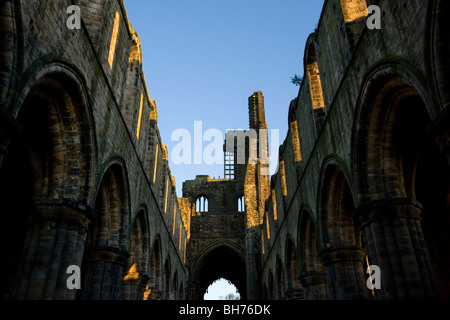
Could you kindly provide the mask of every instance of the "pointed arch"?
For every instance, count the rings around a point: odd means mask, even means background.
[[[114,159],[106,169],[100,181],[94,208],[94,219],[91,232],[89,232],[86,243],[85,255],[82,266],[82,289],[79,294],[81,299],[96,300],[118,300],[121,296],[122,275],[130,254],[127,252],[130,214],[128,180],[125,165],[120,159]]]
[[[298,101],[298,99],[294,99],[293,101],[292,99],[289,109],[289,126],[291,135],[294,157],[294,161],[299,163],[302,159],[302,157],[300,139],[296,110]],[[283,166],[284,168],[284,163]]]
[[[298,255],[294,240],[290,234],[286,238],[286,244],[285,246],[286,250],[285,254],[286,268],[287,290],[287,299],[294,300],[300,300],[304,298],[303,288],[299,279],[300,275],[300,272]]]
[[[325,100],[324,99],[323,82],[319,68],[318,53],[317,55],[316,45],[314,41],[315,34],[311,34],[307,42],[304,65],[306,69],[305,75],[306,74],[308,78],[311,99],[313,110],[314,118],[316,129],[318,135],[322,129],[326,116]]]
[[[304,296],[305,300],[322,300],[328,298],[328,286],[326,280],[325,269],[319,258],[319,244],[315,226],[310,214],[307,210],[303,209],[301,212],[299,219],[298,243],[300,244],[300,265],[301,275],[300,279],[304,292]]]
[[[147,212],[145,208],[141,208],[135,216],[129,242],[129,252],[130,256],[126,264],[122,287],[122,299],[129,300],[143,300],[144,296],[144,291],[147,285],[149,279],[148,274],[149,230],[147,218]]]
[[[368,294],[365,276],[365,264],[367,256],[362,243],[362,235],[358,223],[353,218],[355,206],[351,189],[346,176],[338,165],[336,160],[330,158],[324,162],[321,181],[319,188],[318,206],[320,214],[320,226],[322,231],[322,237],[325,248],[318,254],[326,268],[330,298],[339,300],[362,299],[368,299]]]
[[[151,255],[149,269],[149,282],[148,286],[151,291],[149,298],[151,300],[157,300],[161,299],[162,293],[161,291],[162,287],[162,277],[163,273],[162,266],[162,260],[161,241],[159,236],[157,236],[154,241],[151,251]]]
[[[357,212],[368,243],[367,249],[371,263],[377,263],[386,274],[393,277],[387,279],[385,289],[376,291],[385,298],[414,297],[419,298],[441,296],[447,298],[450,294],[446,288],[450,282],[449,273],[441,271],[450,266],[450,257],[449,252],[450,240],[444,231],[450,227],[448,196],[449,192],[450,172],[448,162],[428,127],[435,112],[435,106],[430,100],[425,79],[419,71],[406,65],[392,62],[387,62],[382,65],[376,66],[367,76],[362,88],[355,119],[352,146],[353,168],[357,183],[359,200],[363,204]],[[401,250],[389,250],[384,260],[378,260],[377,251],[384,250],[388,244],[379,234],[372,232],[372,225],[383,223],[379,228],[385,232],[389,232],[399,238],[406,235],[412,240]],[[410,272],[404,273],[400,271],[398,261],[406,261],[411,265]],[[400,282],[405,285],[399,287],[393,285]]]
[[[165,258],[164,268],[163,279],[162,288],[163,288],[164,300],[170,300],[171,298],[171,262],[170,257]]]
[[[11,133],[7,127],[0,133],[2,142],[6,142],[7,152],[0,163],[0,199],[5,208],[15,208],[16,214],[5,214],[1,236],[2,242],[8,247],[3,251],[7,263],[2,267],[2,271],[13,276],[1,284],[1,295],[7,287],[9,298],[28,299],[40,299],[44,297],[62,298],[65,294],[54,286],[48,286],[47,277],[52,277],[53,281],[62,281],[59,270],[69,265],[81,263],[85,235],[91,219],[90,200],[92,196],[95,173],[95,139],[88,95],[83,79],[75,68],[68,64],[57,62],[50,62],[40,65],[36,65],[25,73],[28,77],[17,91],[20,92],[15,105],[10,105],[11,117],[17,126],[16,132]],[[60,256],[66,247],[81,248],[69,256],[64,256],[50,267],[50,259],[41,259],[35,255],[36,247]],[[39,288],[31,292],[25,290],[31,280],[30,275],[37,271],[41,276],[33,285]],[[48,229],[54,232],[55,241],[50,244],[45,236]],[[74,228],[71,236],[65,229]],[[19,256],[25,257],[20,263]]]

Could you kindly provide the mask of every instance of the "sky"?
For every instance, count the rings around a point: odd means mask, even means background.
[[[299,88],[290,82],[294,74],[303,75],[303,57],[307,38],[317,27],[324,0],[124,0],[130,22],[140,37],[143,55],[143,68],[150,96],[156,101],[158,113],[158,124],[163,144],[167,145],[169,153],[169,166],[176,181],[178,198],[182,196],[182,181],[195,179],[196,175],[208,175],[212,178],[224,178],[223,164],[194,164],[194,155],[192,150],[191,165],[174,163],[172,153],[180,143],[179,139],[172,138],[173,133],[180,129],[185,129],[191,133],[191,145],[193,150],[195,144],[203,150],[216,141],[194,140],[194,122],[201,121],[202,134],[214,128],[223,134],[222,143],[227,129],[248,129],[248,98],[256,91],[262,91],[265,98],[266,121],[269,129],[278,130],[278,135],[269,135],[277,149],[284,141],[288,128],[288,111],[291,100],[297,97]],[[272,159],[272,175],[278,159]]]

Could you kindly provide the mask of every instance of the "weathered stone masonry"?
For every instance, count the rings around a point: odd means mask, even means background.
[[[150,98],[142,70],[140,39],[129,22],[121,0],[69,1],[7,0],[0,2],[0,210],[2,214],[0,241],[2,256],[0,284],[2,299],[201,299],[208,285],[222,276],[235,283],[243,299],[448,299],[450,295],[450,150],[450,18],[450,4],[447,0],[370,1],[326,0],[318,26],[305,43],[303,83],[287,110],[288,134],[280,148],[278,172],[271,177],[264,174],[268,168],[260,158],[244,164],[237,163],[238,149],[226,150],[234,162],[225,167],[234,175],[222,180],[201,176],[183,183],[183,197],[178,199],[168,163],[168,152],[159,135],[156,102]],[[247,161],[253,149],[259,151],[266,125],[263,93],[255,92],[249,99],[249,128],[257,131],[255,146],[249,140],[243,156]],[[66,8],[75,3],[82,11],[82,30],[68,30]],[[66,285],[68,265],[81,266],[81,290],[69,290]],[[366,26],[368,4],[381,8],[381,29],[369,30]],[[368,264],[381,268],[381,289],[369,290],[366,285]],[[234,140],[235,132],[229,132],[225,142]]]
[[[305,50],[305,75],[297,97],[291,104],[289,112],[290,131],[280,150],[281,170],[270,179],[274,197],[268,198],[262,234],[263,258],[263,287],[265,297],[273,299],[397,299],[449,298],[450,237],[448,232],[450,224],[449,115],[449,22],[444,13],[450,8],[447,1],[369,1],[381,8],[381,30],[369,30],[365,25],[368,1],[330,1],[325,2],[317,30],[308,39]],[[381,290],[368,290],[366,284],[366,269],[368,264],[381,267]],[[323,96],[323,108],[316,107],[319,96]],[[323,89],[319,93],[319,80]]]
[[[142,71],[142,56],[139,37],[131,27],[122,1],[103,0],[89,1],[25,1],[7,0],[0,3],[0,151],[0,191],[2,220],[1,229],[2,264],[1,295],[6,299],[183,299],[186,282],[185,253],[188,227],[183,221],[175,192],[174,180],[168,167],[167,149],[162,143],[158,130],[156,103],[150,97]],[[82,30],[70,30],[66,27],[67,9],[73,3],[81,8]],[[67,269],[71,264],[81,267],[81,290],[69,290],[66,285]]]

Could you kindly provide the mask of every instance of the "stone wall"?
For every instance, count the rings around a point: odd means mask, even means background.
[[[449,265],[449,238],[440,226],[449,226],[448,183],[449,179],[448,144],[448,98],[436,89],[445,86],[442,75],[449,74],[449,63],[435,58],[448,48],[449,38],[438,33],[446,23],[440,14],[445,1],[369,1],[381,8],[381,29],[368,30],[365,23],[367,17],[360,17],[356,20],[343,19],[350,11],[356,15],[360,10],[352,10],[352,2],[328,0],[324,5],[318,26],[305,45],[305,76],[312,51],[317,61],[325,105],[323,123],[317,126],[309,76],[303,77],[298,96],[291,105],[290,121],[297,121],[301,161],[296,161],[291,129],[280,150],[280,159],[284,160],[285,178],[279,172],[273,177],[271,186],[276,196],[276,213],[271,196],[266,203],[266,213],[262,227],[264,260],[263,271],[264,296],[275,299],[289,299],[302,297],[306,299],[398,299],[448,297],[449,278],[445,271]],[[368,290],[366,286],[368,264],[381,267],[381,290]],[[282,178],[287,186],[287,195],[283,195]]]
[[[1,157],[0,161],[2,213],[7,213],[3,224],[1,242],[7,253],[2,272],[12,275],[1,284],[2,297],[9,299],[104,299],[183,298],[186,281],[186,272],[184,263],[188,229],[182,219],[164,145],[158,132],[156,102],[151,99],[142,71],[142,57],[139,38],[129,22],[123,2],[112,0],[80,1],[27,1],[9,0],[1,3],[0,86],[1,103],[0,132]],[[74,264],[81,268],[81,290],[68,290],[66,268]],[[67,8],[74,3],[81,8],[81,30],[69,29],[65,23],[72,13],[67,13]],[[117,31],[115,46],[111,45],[115,22]],[[11,241],[18,244],[13,248],[5,249]]]

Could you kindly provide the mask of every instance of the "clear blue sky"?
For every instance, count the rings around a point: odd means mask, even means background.
[[[170,153],[178,141],[171,141],[173,130],[184,128],[193,134],[195,121],[202,121],[203,133],[208,129],[220,129],[225,136],[226,129],[248,129],[248,97],[258,90],[262,91],[265,97],[266,120],[270,129],[280,129],[279,145],[284,141],[288,127],[287,117],[290,101],[297,96],[299,88],[289,82],[294,74],[303,74],[303,55],[307,37],[313,32],[319,20],[324,0],[125,0],[129,19],[141,39],[143,54],[143,67],[150,96],[155,100],[158,107],[158,123],[163,143],[167,145]],[[200,174],[206,174],[216,178],[223,177],[223,165],[176,165],[170,162],[171,171],[176,179],[178,197],[182,196],[182,182],[191,179]],[[204,142],[203,148],[210,143]]]

